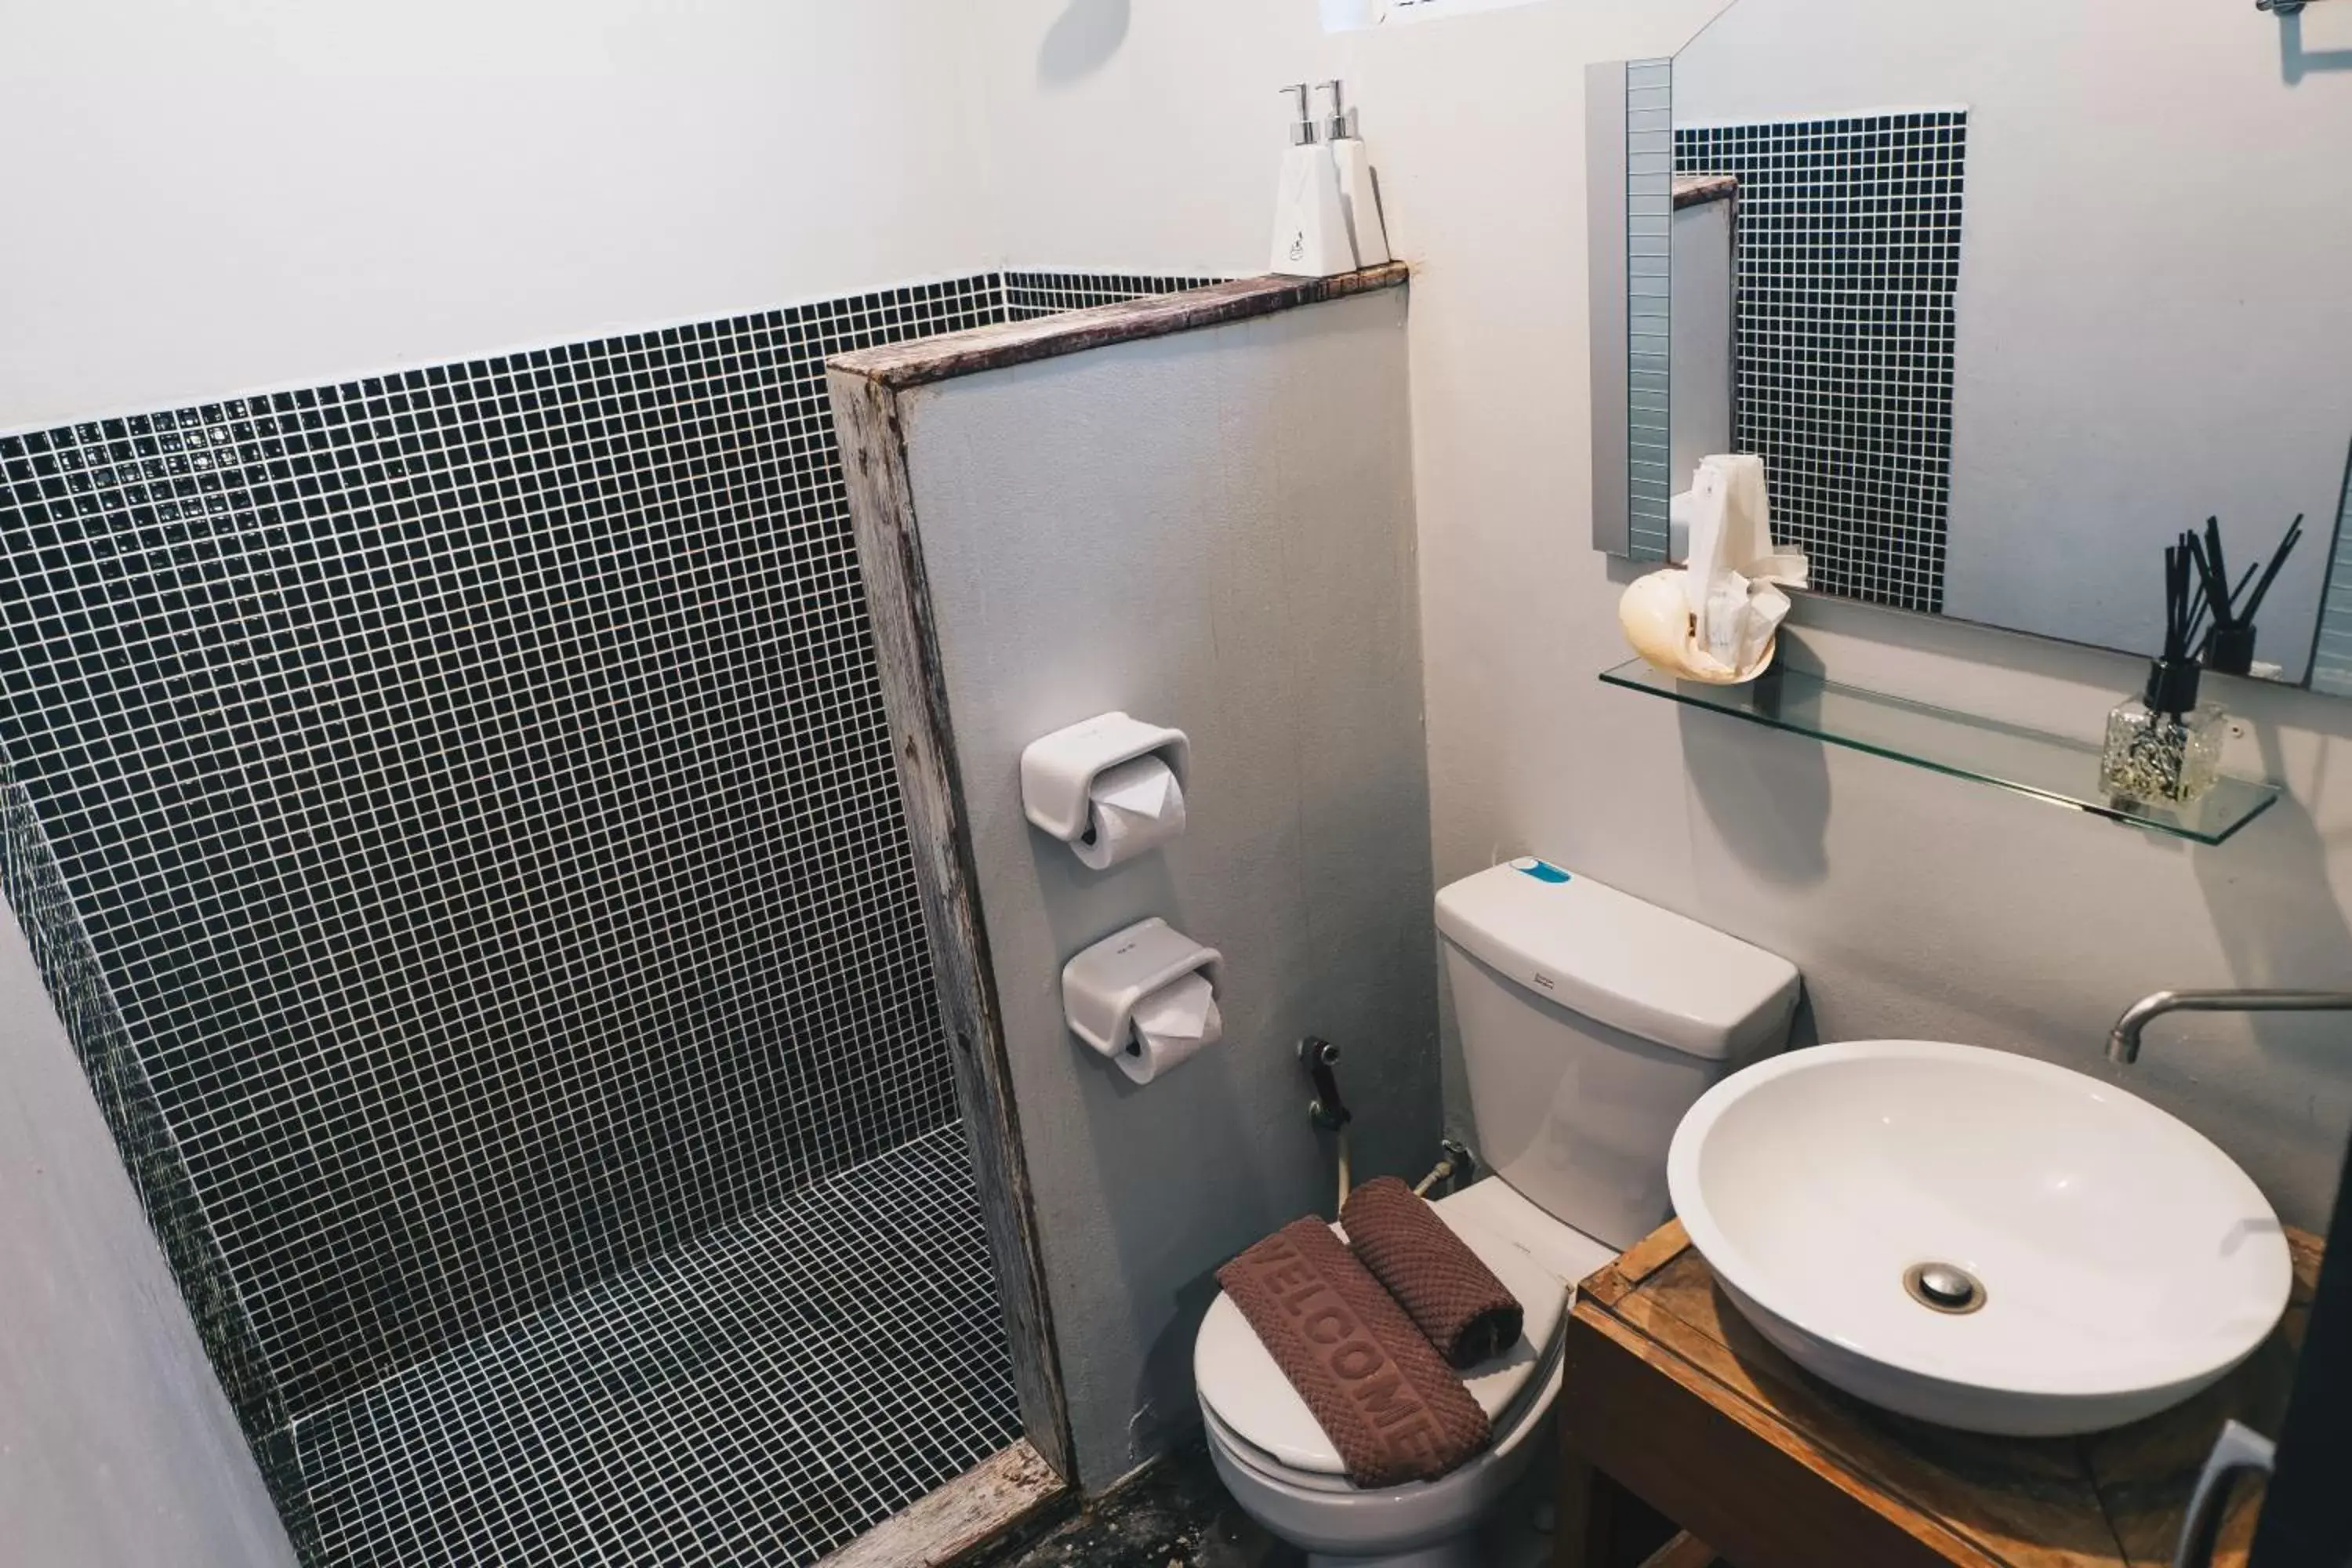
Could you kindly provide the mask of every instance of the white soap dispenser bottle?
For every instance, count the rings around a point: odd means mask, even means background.
[[[1366,268],[1386,265],[1392,258],[1386,237],[1376,177],[1365,145],[1359,132],[1357,112],[1345,108],[1343,81],[1335,79],[1324,84],[1330,100],[1330,114],[1326,123],[1328,142],[1337,169],[1343,207],[1346,214],[1358,265]]]
[[[1298,117],[1292,128],[1292,144],[1283,163],[1270,269],[1274,274],[1298,277],[1327,277],[1355,270],[1357,264],[1340,189],[1339,171],[1330,145],[1319,137],[1312,116],[1309,87],[1303,82],[1282,90],[1297,94]]]

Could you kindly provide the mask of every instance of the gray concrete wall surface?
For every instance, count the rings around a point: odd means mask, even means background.
[[[1406,376],[1406,294],[1399,289],[952,381],[910,395],[908,462],[1043,1245],[1083,1485],[1098,1490],[1195,1426],[1192,1342],[1220,1264],[1269,1229],[1335,1201],[1332,1141],[1310,1128],[1296,1041],[1312,1032],[1342,1043],[1358,1174],[1418,1173],[1434,1160],[1439,1124],[1433,923]],[[1018,756],[1034,738],[1114,708],[1186,731],[1193,743],[1187,833],[1166,848],[1097,874],[1027,823],[1019,799]],[[1140,1089],[1067,1031],[1058,992],[1062,963],[1098,938],[1155,913],[1224,954],[1223,1043]]]
[[[92,1092],[46,994],[15,914],[0,905],[0,1562],[61,1568],[290,1568],[296,1558],[116,1152]]]

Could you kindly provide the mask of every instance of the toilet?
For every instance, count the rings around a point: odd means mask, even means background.
[[[1482,1561],[1476,1531],[1541,1449],[1559,1389],[1566,1310],[1574,1284],[1669,1217],[1664,1161],[1681,1115],[1715,1081],[1785,1045],[1801,980],[1782,958],[1540,859],[1522,858],[1453,883],[1436,896],[1437,921],[1483,1157],[1492,1175],[1434,1204],[1437,1212],[1524,1305],[1526,1330],[1517,1346],[1463,1375],[1493,1425],[1493,1446],[1454,1471],[1432,1482],[1364,1490],[1348,1483],[1339,1455],[1234,1302],[1220,1294],[1195,1338],[1194,1373],[1213,1463],[1234,1500],[1273,1534],[1305,1550],[1316,1567],[1474,1568]]]

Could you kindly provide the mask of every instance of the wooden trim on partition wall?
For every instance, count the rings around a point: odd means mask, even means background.
[[[1327,279],[1260,278],[856,352],[827,362],[829,391],[940,1003],[953,1038],[953,1071],[980,1184],[982,1204],[1004,1306],[1026,1439],[1063,1479],[1076,1481],[1068,1409],[971,843],[908,468],[902,393],[945,380],[1108,346],[1225,324],[1406,283],[1407,268],[1395,264]]]
[[[940,999],[953,1040],[952,1070],[977,1172],[982,1211],[1003,1303],[1024,1428],[1028,1442],[1063,1480],[1075,1480],[1072,1436],[1007,1052],[958,776],[954,742],[910,489],[898,394],[880,382],[834,367],[827,374],[845,481]]]
[[[1015,1530],[1048,1520],[1075,1505],[1074,1493],[1026,1441],[1019,1441],[896,1514],[823,1561],[819,1568],[946,1568],[972,1560]]]
[[[827,362],[829,371],[846,373],[894,391],[1102,347],[1207,328],[1402,285],[1408,280],[1408,267],[1398,262],[1324,278],[1263,276],[949,334],[937,335],[835,355]]]

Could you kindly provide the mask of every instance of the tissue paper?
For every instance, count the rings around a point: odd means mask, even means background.
[[[1185,804],[1181,785],[1165,762],[1156,755],[1145,755],[1107,769],[1097,775],[1088,794],[1088,833],[1073,847],[1079,859],[1090,868],[1100,870],[1123,862],[1179,837],[1185,828]]]
[[[1724,558],[1729,508],[1728,476],[1709,458],[1701,463],[1690,492],[1688,552],[1685,563],[1684,589],[1687,605],[1703,642],[1707,641],[1706,629],[1710,598],[1722,570],[1728,564]]]
[[[1734,663],[1736,669],[1761,671],[1769,659],[1778,630],[1792,605],[1785,593],[1769,582],[1757,584],[1751,597]]]
[[[1210,981],[1195,971],[1141,998],[1133,1010],[1129,1041],[1115,1058],[1122,1070],[1137,1084],[1148,1084],[1222,1037],[1222,1020]]]
[[[1770,537],[1769,499],[1762,459],[1753,455],[1713,455],[1701,460],[1689,490],[1675,498],[1674,522],[1688,531],[1685,563],[1636,580],[1621,598],[1620,619],[1628,639],[1646,661],[1671,673],[1717,684],[1734,684],[1760,676],[1774,656],[1777,631],[1790,610],[1784,588],[1808,586],[1809,562],[1801,551],[1776,549]]]
[[[1719,537],[1718,558],[1721,567],[1739,572],[1753,582],[1801,588],[1809,586],[1809,561],[1801,550],[1776,548],[1771,538],[1769,494],[1763,458],[1754,454],[1714,455],[1703,459],[1701,469],[1713,472],[1721,478],[1725,504],[1723,525]]]

